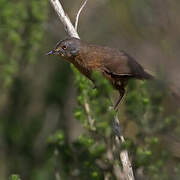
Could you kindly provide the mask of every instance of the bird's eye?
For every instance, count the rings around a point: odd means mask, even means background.
[[[67,46],[63,45],[62,48],[64,50],[68,49],[67,48]]]

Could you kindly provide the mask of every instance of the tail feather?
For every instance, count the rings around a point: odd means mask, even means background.
[[[147,79],[148,80],[155,80],[155,77],[149,73],[145,71],[142,69],[141,73],[137,74],[139,75],[134,76],[139,79],[143,80]]]
[[[149,73],[145,71],[144,72],[142,76],[143,80],[144,79],[154,80],[155,79],[154,76]]]

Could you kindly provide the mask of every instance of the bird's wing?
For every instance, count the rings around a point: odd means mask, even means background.
[[[115,76],[126,75],[132,75],[132,71],[130,66],[129,65],[129,58],[124,52],[114,49],[109,48],[105,48],[104,51],[107,51],[103,53],[106,54],[103,58],[103,62],[104,66],[106,72]]]
[[[108,69],[110,68],[104,68],[105,73],[109,74],[110,76],[111,74],[111,77],[117,78],[121,76],[122,77],[132,77],[133,75],[132,74],[124,73],[117,73],[113,72],[110,70]]]
[[[111,74],[115,77],[119,77],[117,76],[124,77],[133,77],[142,78],[140,77],[144,75],[144,70],[141,65],[137,63],[134,59],[123,51],[121,51],[114,49],[110,49],[110,48],[106,50],[109,51],[108,55],[105,57],[104,62],[105,71],[106,71]]]

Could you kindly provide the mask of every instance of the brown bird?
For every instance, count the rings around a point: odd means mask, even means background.
[[[79,39],[75,38],[67,38],[67,39],[59,41],[54,49],[46,55],[58,55],[62,57],[71,63],[84,75],[94,83],[94,81],[92,78],[92,72],[95,70],[101,72],[104,77],[108,79],[115,89],[119,90],[119,97],[117,101],[114,106],[115,110],[123,97],[125,92],[125,87],[129,79],[134,78],[142,80],[147,79],[153,79],[153,76],[146,72],[140,64],[138,63],[130,56],[123,51],[107,47],[100,46],[87,43]]]

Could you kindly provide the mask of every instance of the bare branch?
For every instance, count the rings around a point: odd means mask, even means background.
[[[79,18],[81,12],[85,6],[88,0],[85,0],[78,12],[76,16],[75,27],[76,32],[77,30]]]
[[[62,7],[62,6],[59,1],[60,0],[50,0],[51,3],[59,17],[65,28],[65,29],[67,32],[69,36],[74,37],[80,39],[80,38],[77,32],[71,22],[67,14],[66,15]]]
[[[88,117],[88,122],[90,126],[91,131],[92,130],[96,130],[96,129],[94,125],[94,119],[91,117],[89,104],[88,104],[87,100],[85,100],[84,107]]]
[[[123,151],[118,150],[119,152],[119,154],[123,168],[123,173],[126,180],[134,180],[134,176],[133,171],[130,160],[129,161],[128,151],[126,150],[121,150]],[[125,142],[125,140],[122,134],[120,127],[119,120],[117,115],[115,115],[114,124],[115,128],[114,126],[116,136],[115,137],[115,141],[117,145],[117,148],[120,148],[121,143]]]

